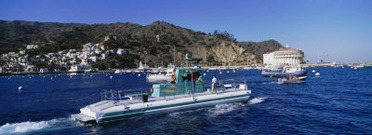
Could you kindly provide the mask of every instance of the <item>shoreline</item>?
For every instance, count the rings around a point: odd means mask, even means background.
[[[159,69],[157,68],[151,68],[147,70],[131,69],[111,69],[107,70],[91,71],[87,72],[83,71],[75,72],[61,71],[63,72],[50,72],[46,73],[34,72],[26,72],[18,73],[20,72],[14,73],[0,73],[0,76],[8,76],[27,75],[39,75],[58,74],[72,74],[77,73],[75,74],[90,73],[113,73],[117,70],[121,70],[120,74],[121,73],[130,73],[149,72],[159,72]],[[247,65],[243,66],[210,66],[202,67],[202,69],[207,70],[219,70],[238,69],[242,69],[246,70],[253,69],[258,69],[258,70],[264,67],[259,65],[255,66],[250,65]],[[335,65],[328,63],[325,64],[301,64],[301,66],[305,68],[310,67],[331,67]],[[344,66],[357,65],[354,63],[342,63],[344,64],[339,64],[339,66]],[[182,68],[194,68],[192,67],[179,67]],[[372,64],[372,63],[366,63],[364,64],[368,65]]]
[[[77,73],[75,74],[90,73],[112,73],[116,71],[113,70],[103,70],[99,71],[85,72],[84,71],[78,72],[66,72],[68,71],[64,72],[50,72],[46,73],[32,72],[26,73],[28,72],[24,73],[0,73],[0,76],[11,76],[26,75],[45,75],[52,74],[50,75],[55,74],[72,74]]]

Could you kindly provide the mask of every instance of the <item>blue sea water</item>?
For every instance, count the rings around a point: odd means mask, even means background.
[[[372,68],[361,68],[356,70],[348,67],[343,68],[321,67],[317,68],[308,68],[308,78],[304,84],[277,84],[277,78],[261,78],[259,70],[239,70],[235,72],[224,70],[221,75],[216,71],[206,72],[205,83],[210,86],[211,75],[217,75],[219,80],[234,79],[240,81],[247,81],[248,86],[252,91],[252,96],[247,104],[239,103],[221,104],[216,106],[159,114],[132,117],[122,121],[97,126],[85,125],[70,118],[72,114],[79,113],[79,109],[87,105],[100,101],[100,90],[105,89],[125,90],[132,89],[149,89],[153,83],[146,81],[144,73],[134,73],[110,74],[104,73],[68,75],[67,74],[47,75],[0,76],[0,134],[372,134]],[[314,69],[322,75],[317,77],[310,71]],[[22,91],[17,90],[19,86],[23,87]]]

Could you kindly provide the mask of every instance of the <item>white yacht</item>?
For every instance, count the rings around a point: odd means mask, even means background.
[[[167,81],[171,81],[172,77],[173,74],[173,78],[175,76],[175,72],[176,68],[175,65],[168,65],[168,67],[165,72],[165,73],[160,71],[158,74],[148,74],[147,76],[147,80],[150,81],[160,81],[162,80]]]

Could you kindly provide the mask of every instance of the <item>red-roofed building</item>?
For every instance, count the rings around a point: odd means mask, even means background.
[[[292,66],[301,64],[303,61],[304,56],[304,52],[302,50],[290,48],[289,48],[287,44],[286,48],[280,48],[279,50],[272,52],[264,54],[263,55],[263,64],[269,66]]]

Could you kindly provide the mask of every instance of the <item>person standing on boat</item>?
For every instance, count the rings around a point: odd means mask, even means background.
[[[173,83],[174,84],[177,79],[176,74],[176,67],[174,67],[172,76],[171,77],[171,83]]]
[[[212,93],[215,93],[216,91],[216,87],[217,79],[215,75],[214,75],[212,79]]]

